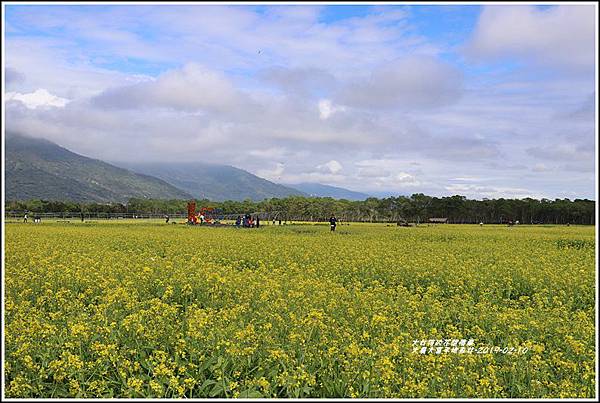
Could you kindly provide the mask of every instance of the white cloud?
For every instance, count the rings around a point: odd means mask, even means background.
[[[276,163],[274,168],[270,170],[259,170],[256,174],[261,177],[266,179],[271,180],[278,182],[281,180],[281,177],[285,170],[285,166],[283,163],[277,162],[279,163]]]
[[[320,93],[331,90],[338,84],[336,78],[331,72],[321,69],[313,67],[296,68],[277,66],[260,71],[258,75],[264,82],[275,86],[291,96],[306,96]]]
[[[5,81],[7,88],[11,87],[17,84],[22,83],[25,81],[25,75],[17,70],[11,67],[6,67],[5,70]]]
[[[418,186],[423,183],[417,179],[415,174],[402,170],[412,165],[404,161],[389,159],[371,159],[358,161],[354,164],[357,168],[356,177],[367,186],[372,189],[383,190],[396,190]]]
[[[540,159],[556,161],[570,161],[589,160],[593,160],[594,156],[594,149],[591,149],[584,145],[566,144],[553,144],[555,145],[529,147],[526,151],[529,154]]]
[[[418,182],[414,176],[405,172],[401,172],[397,174],[396,175],[394,179],[398,182],[401,183],[411,183],[413,184]]]
[[[446,186],[445,189],[455,194],[460,194],[472,198],[479,198],[483,197],[490,198],[535,198],[540,199],[546,197],[543,193],[534,192],[529,189],[512,187],[501,187],[476,185],[457,184]]]
[[[5,101],[18,101],[24,104],[27,108],[32,109],[47,107],[57,107],[61,108],[67,105],[71,101],[67,99],[59,97],[50,93],[46,89],[40,88],[33,92],[24,94],[16,92],[9,92],[5,94]]]
[[[99,68],[80,56],[81,52],[75,49],[69,49],[67,45],[69,41],[40,36],[31,37],[25,36],[17,36],[5,39],[5,53],[10,61],[10,66],[19,72],[25,79],[19,85],[19,92],[31,92],[39,88],[44,88],[53,94],[72,100],[95,95],[111,86],[116,86],[127,83],[130,74]]]
[[[333,105],[330,99],[321,99],[318,104],[320,117],[323,120],[327,119],[334,113],[340,111],[345,111],[346,109],[345,107],[341,106]]]
[[[464,176],[460,177],[452,178],[450,180],[454,181],[469,182],[473,182],[480,181],[481,179],[481,177],[473,176]]]
[[[550,170],[551,169],[544,164],[540,163],[533,165],[532,171],[537,172],[545,172]]]
[[[116,108],[126,108],[137,109],[145,107],[166,107],[181,110],[196,110],[200,109],[223,110],[234,107],[239,96],[231,83],[223,75],[196,64],[190,63],[185,65],[182,69],[172,70],[161,75],[155,80],[142,82],[128,86],[113,88],[105,91],[93,99],[95,103],[103,107]]]
[[[462,92],[462,75],[457,69],[432,57],[412,55],[414,56],[404,57],[377,67],[369,77],[357,77],[340,90],[337,98],[338,102],[347,105],[365,108],[392,108],[396,107],[410,109],[428,108],[441,106],[457,102]]]
[[[316,168],[321,171],[326,172],[333,174],[336,174],[342,171],[343,167],[338,161],[334,160],[331,160],[327,162],[327,163],[319,165]]]
[[[546,65],[593,69],[596,47],[595,40],[595,17],[598,10],[594,5],[561,5],[542,9],[531,5],[489,5],[484,7],[472,39],[467,48],[467,54],[477,58],[504,58],[515,56],[540,66]]]
[[[92,44],[81,57],[92,59],[100,58],[119,59],[135,58],[160,63],[191,61],[210,66],[218,70],[283,66],[309,67],[317,61],[320,68],[327,70],[335,69],[346,74],[358,69],[369,69],[374,65],[393,58],[401,51],[416,51],[432,49],[425,39],[409,31],[407,10],[373,9],[366,15],[324,23],[320,20],[322,7],[306,6],[268,6],[256,11],[256,7],[200,5],[178,6],[142,6],[124,6],[93,10],[93,16],[86,8],[15,9],[14,17],[24,26],[40,31],[52,29],[78,41],[65,41],[60,47],[77,51],[79,43]],[[146,36],[140,32],[153,32]]]
[[[262,149],[254,149],[247,151],[248,155],[266,159],[280,159],[290,154],[286,148],[282,147],[269,147]]]

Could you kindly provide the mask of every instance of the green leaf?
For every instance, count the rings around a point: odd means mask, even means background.
[[[216,384],[216,381],[214,380],[208,379],[203,382],[199,389],[199,393],[201,393],[206,388],[211,385]]]
[[[241,392],[239,397],[242,398],[259,398],[263,397],[262,393],[258,392],[260,391],[254,390],[249,389]]]
[[[224,391],[223,389],[223,385],[220,383],[216,383],[212,389],[209,394],[210,397],[214,397],[220,394]]]

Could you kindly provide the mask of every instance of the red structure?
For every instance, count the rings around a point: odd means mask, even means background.
[[[196,201],[191,201],[187,203],[187,224],[200,224],[221,225],[218,220],[221,210],[211,207],[202,207],[198,213],[196,213]]]
[[[196,209],[196,205],[195,201],[190,201],[192,202],[188,202],[187,206],[188,214],[187,223],[190,224],[196,224],[197,222]]]

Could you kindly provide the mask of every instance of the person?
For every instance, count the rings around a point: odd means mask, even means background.
[[[278,221],[278,225],[281,225],[282,223],[280,218]]]
[[[80,214],[81,221],[84,222],[84,214],[82,211]]]
[[[41,219],[39,215],[35,215],[34,218],[34,223],[41,223]]]
[[[238,227],[240,226],[241,222],[241,216],[238,215],[235,222],[235,226]]]
[[[168,223],[169,223],[169,219],[170,219],[169,215],[165,215],[165,222]]]
[[[331,231],[335,231],[337,223],[337,219],[332,215],[329,221],[330,223],[330,229]]]
[[[256,224],[256,228],[259,228],[260,224],[260,220],[258,216],[257,215],[256,219],[255,223],[256,222],[255,226]]]
[[[28,221],[28,215],[26,212],[23,219],[24,224],[25,223],[29,222]]]
[[[276,220],[274,218],[272,221],[273,226],[274,225],[275,225]]]
[[[200,224],[203,224],[204,222],[204,218],[205,218],[203,214],[200,214],[199,216]]]
[[[481,228],[483,226],[483,222],[481,222],[479,224]]]

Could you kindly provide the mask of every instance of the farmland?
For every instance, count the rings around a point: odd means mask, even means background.
[[[5,377],[7,397],[584,397],[595,396],[595,246],[594,227],[566,226],[494,226],[446,225],[405,228],[380,224],[342,224],[334,234],[324,225],[267,226],[259,229],[205,228],[151,222],[5,223]],[[430,349],[429,341],[449,340],[449,351]],[[480,349],[485,346],[500,347],[500,351]]]

